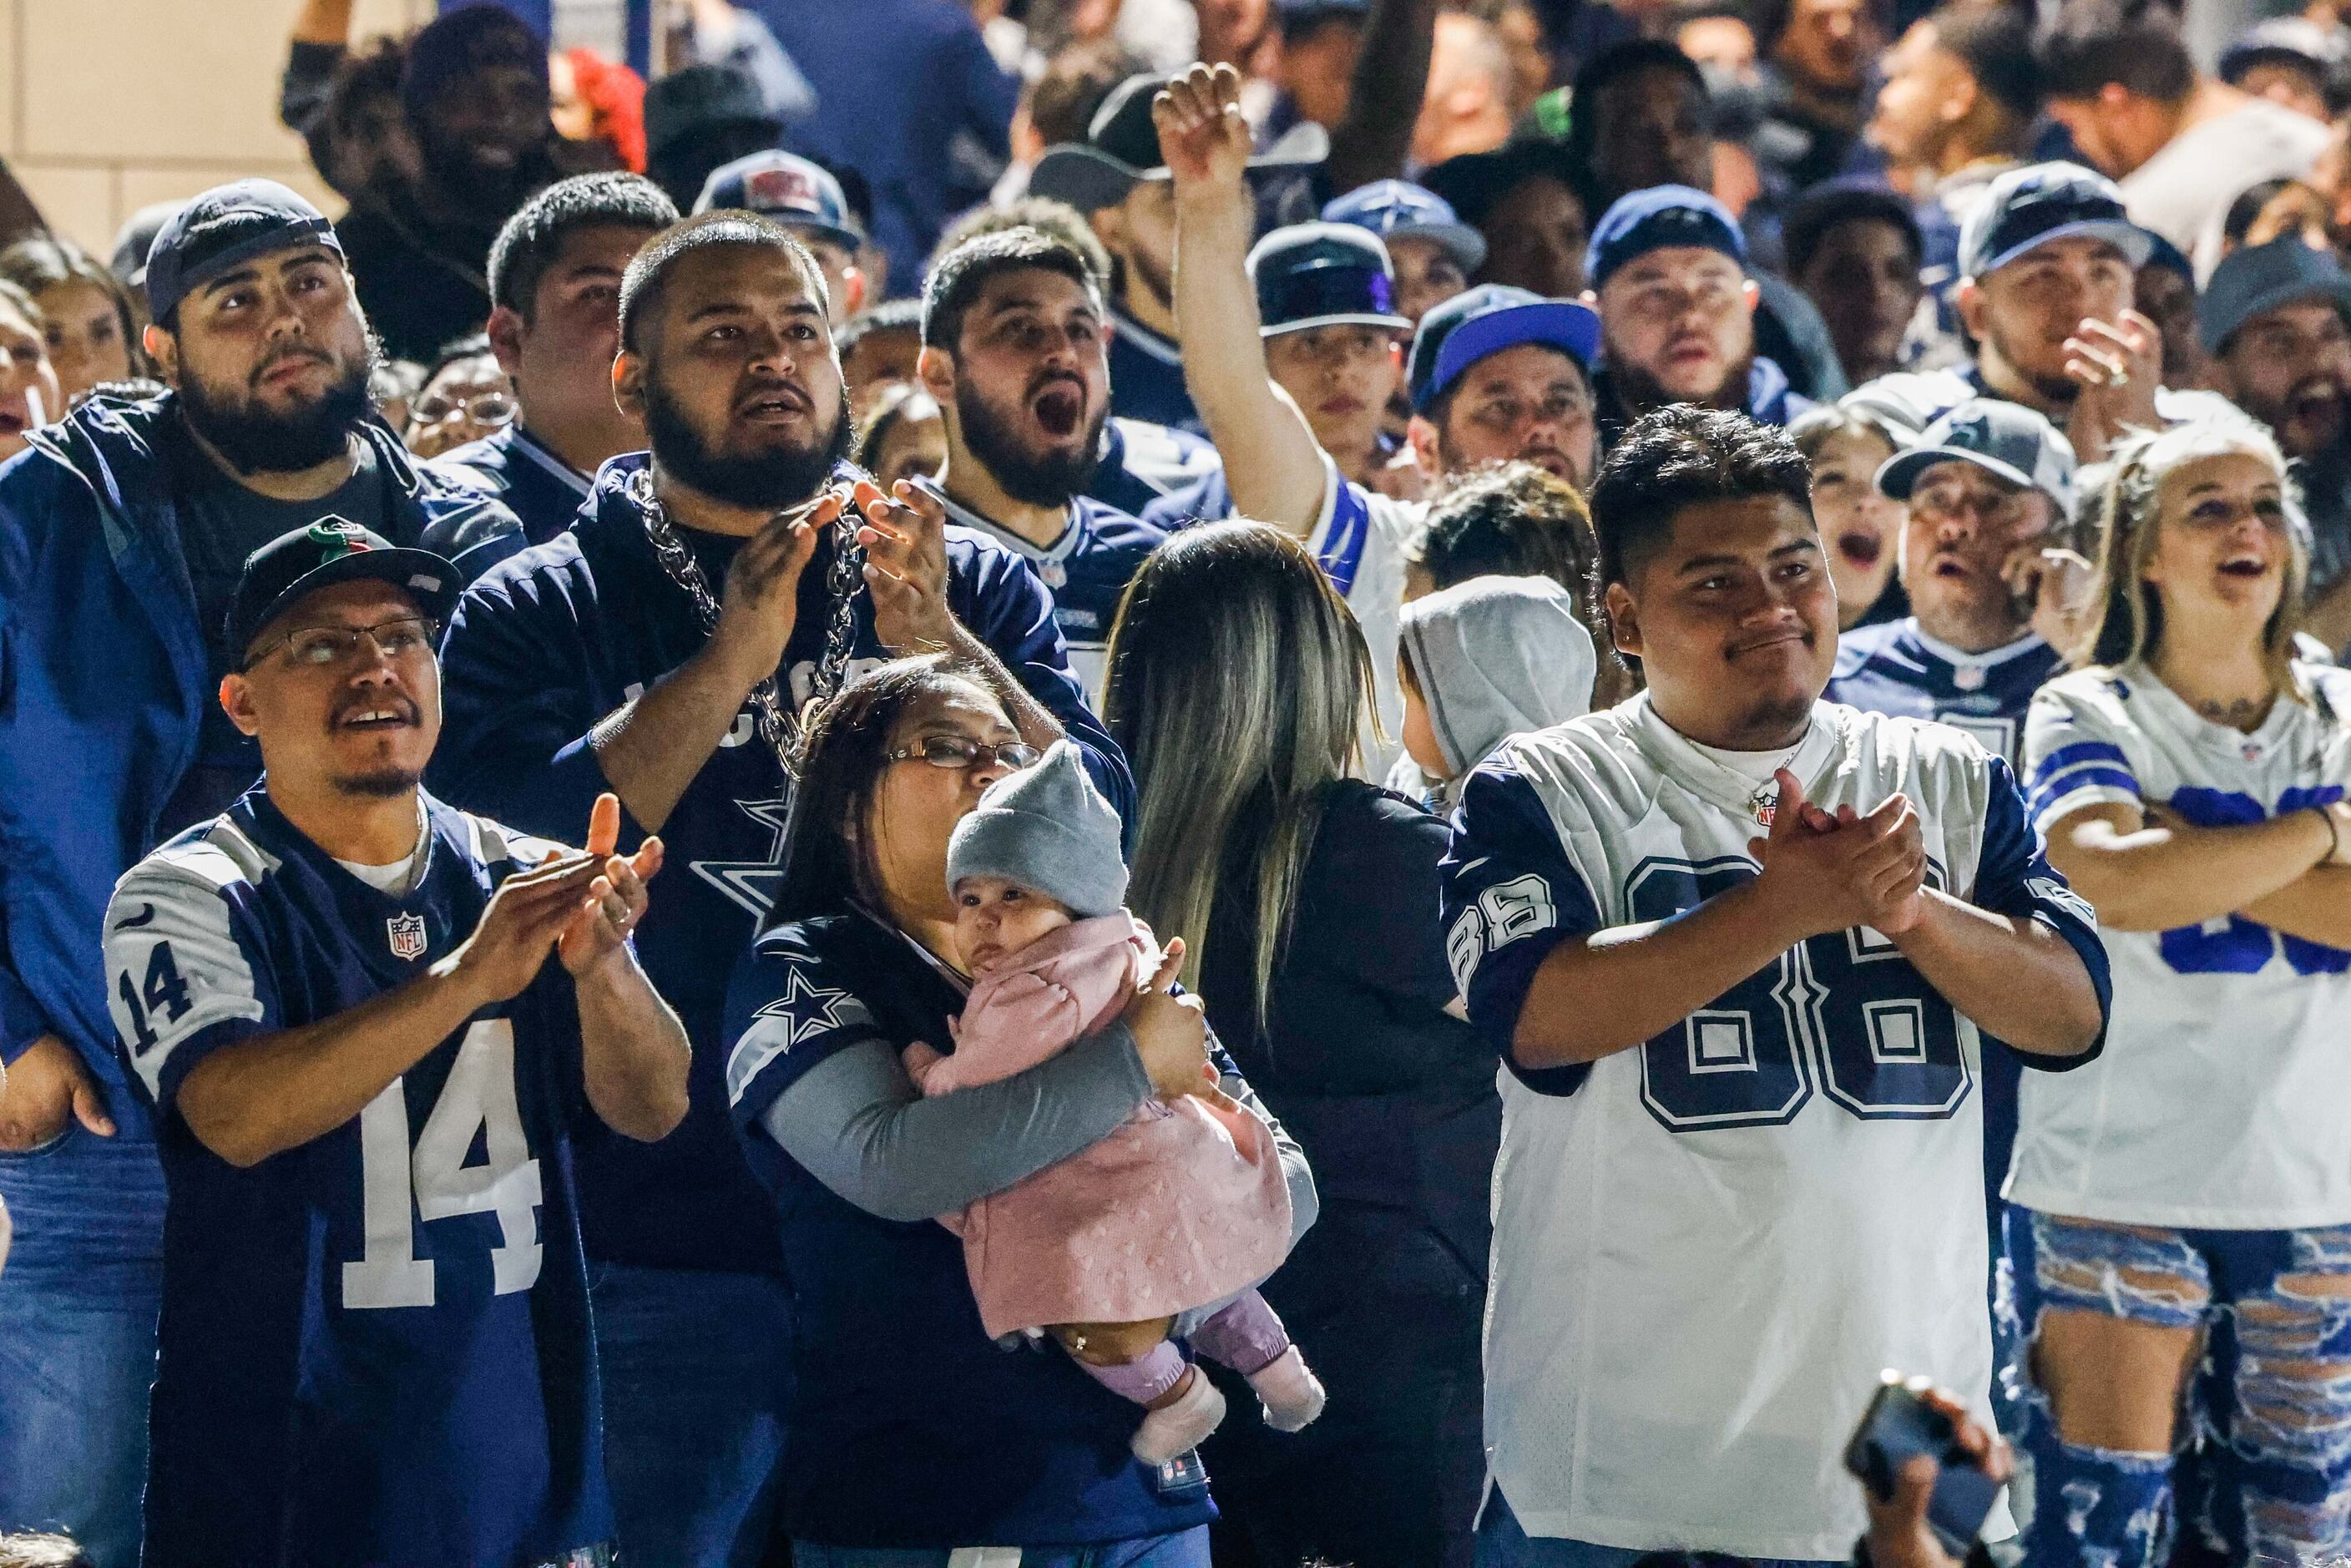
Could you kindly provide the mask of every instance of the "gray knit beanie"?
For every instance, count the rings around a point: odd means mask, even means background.
[[[1055,741],[1036,765],[997,780],[953,831],[946,859],[949,890],[969,876],[995,876],[1051,897],[1082,919],[1114,914],[1123,904],[1129,876],[1121,853],[1121,822],[1115,810],[1091,782],[1075,747],[1066,739]]]

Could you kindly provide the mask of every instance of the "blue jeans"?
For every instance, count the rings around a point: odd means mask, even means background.
[[[671,1568],[757,1568],[775,1528],[785,1424],[792,1386],[793,1316],[789,1288],[778,1278],[736,1272],[656,1270],[591,1264],[591,1299],[602,1388],[607,1475],[618,1522],[621,1560]]]
[[[0,1154],[0,1197],[10,1208],[16,1239],[0,1280],[0,1531],[50,1530],[73,1535],[99,1568],[132,1568],[139,1557],[149,1396],[155,1368],[157,1317],[162,1288],[163,1182],[153,1145],[99,1138],[71,1124],[61,1137],[27,1154]]]
[[[1136,1540],[1077,1547],[1023,1548],[1019,1552],[1019,1568],[1210,1568],[1209,1533],[1206,1525],[1182,1531]],[[792,1548],[793,1568],[949,1568],[953,1553],[942,1549],[845,1548],[794,1541]]]
[[[1524,1532],[1498,1486],[1490,1489],[1477,1533],[1477,1568],[1625,1568],[1648,1554],[1648,1551],[1599,1545],[1557,1538],[1531,1538]],[[1760,1568],[1826,1568],[1826,1565],[1771,1559],[1740,1559]]]

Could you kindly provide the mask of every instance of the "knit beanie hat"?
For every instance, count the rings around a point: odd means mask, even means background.
[[[1121,822],[1117,812],[1089,779],[1076,747],[1064,738],[1054,743],[1036,765],[1003,778],[987,789],[977,806],[955,827],[947,851],[947,881],[950,890],[967,877],[994,875],[1052,898],[1083,919],[1113,914],[1122,906],[1129,876],[1121,853]]]

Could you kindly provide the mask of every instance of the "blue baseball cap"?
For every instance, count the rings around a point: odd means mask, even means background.
[[[1413,340],[1406,382],[1414,411],[1424,412],[1474,364],[1494,354],[1522,344],[1542,344],[1567,353],[1588,376],[1602,337],[1598,313],[1577,302],[1545,298],[1512,286],[1489,284],[1476,287],[1433,308],[1422,318]]]
[[[2042,245],[2070,237],[2104,239],[2121,252],[2134,271],[2147,262],[2153,249],[2150,235],[2129,220],[2119,189],[2113,182],[2082,165],[2060,162],[2028,166],[2003,173],[1991,182],[1979,205],[1963,224],[1959,246],[1959,273],[1963,277],[1983,277]]]
[[[2231,338],[2253,319],[2289,304],[2307,300],[2329,303],[2351,321],[2351,280],[2334,251],[2320,252],[2294,236],[2233,251],[2217,266],[2197,302],[2198,333],[2208,351],[2219,354]]]
[[[1727,208],[1711,195],[1686,185],[1666,184],[1631,192],[1610,206],[1592,231],[1585,259],[1586,285],[1596,291],[1616,269],[1639,256],[1662,248],[1688,246],[1713,249],[1746,266],[1749,256],[1739,225]]]
[[[1337,223],[1309,223],[1275,229],[1258,243],[1247,256],[1247,270],[1256,291],[1262,337],[1268,338],[1328,325],[1358,324],[1410,331],[1412,323],[1395,311],[1392,261],[1379,238],[1353,225]]]
[[[1972,399],[1959,404],[1926,428],[1916,445],[1886,461],[1875,476],[1876,488],[1891,498],[1907,501],[1925,470],[1949,460],[1968,463],[2021,487],[2039,490],[2053,498],[2063,520],[2071,520],[2075,505],[2076,456],[2067,438],[2038,411],[2001,399]]]
[[[1325,204],[1320,215],[1327,223],[1353,225],[1388,240],[1402,237],[1426,237],[1441,246],[1467,274],[1475,271],[1485,260],[1489,246],[1478,230],[1461,222],[1450,203],[1424,187],[1396,179],[1384,179],[1356,188]]]
[[[773,150],[752,153],[720,166],[709,175],[692,210],[696,214],[720,209],[747,209],[854,252],[865,240],[850,211],[842,185],[830,171],[807,159]]]
[[[344,252],[329,221],[309,202],[285,185],[265,179],[246,179],[214,187],[191,200],[169,218],[156,233],[147,255],[146,282],[152,319],[166,321],[186,296],[214,279],[274,251],[300,246],[321,246],[342,259]]]

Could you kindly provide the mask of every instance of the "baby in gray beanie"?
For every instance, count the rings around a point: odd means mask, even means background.
[[[1291,1214],[1270,1127],[1217,1087],[1212,1070],[1197,1091],[1171,1102],[1152,1101],[1099,1142],[943,1221],[963,1239],[968,1272],[985,1330],[996,1337],[1048,1327],[1096,1381],[1148,1409],[1131,1446],[1137,1458],[1156,1468],[1205,1439],[1225,1415],[1224,1398],[1165,1336],[1177,1313],[1214,1309],[1188,1340],[1195,1350],[1246,1375],[1278,1430],[1296,1431],[1319,1415],[1325,1395],[1257,1286],[1288,1254]],[[1127,883],[1118,814],[1089,779],[1074,746],[1061,740],[1034,766],[993,783],[950,837],[946,875],[956,910],[955,956],[974,981],[947,1055],[919,1042],[905,1050],[906,1067],[927,1098],[996,1081],[1029,1069],[1114,1022],[1161,964],[1151,933],[1122,907]]]

